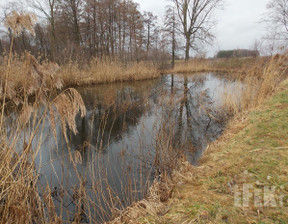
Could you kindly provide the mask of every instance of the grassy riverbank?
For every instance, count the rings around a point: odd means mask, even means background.
[[[81,66],[76,63],[70,63],[61,67],[58,73],[59,77],[63,80],[65,86],[78,86],[95,84],[116,82],[129,81],[134,81],[150,79],[160,77],[161,73],[157,66],[151,62],[137,62],[123,63],[119,61],[114,61],[108,60],[99,61],[95,59],[85,66]]]
[[[87,64],[83,64],[76,62],[72,62],[60,66],[54,63],[47,61],[40,62],[28,53],[21,56],[14,55],[11,60],[11,65],[9,69],[9,75],[7,79],[7,95],[6,97],[10,99],[23,94],[23,90],[33,93],[35,85],[35,73],[42,72],[41,76],[46,77],[45,84],[51,85],[53,82],[57,82],[57,86],[62,88],[74,86],[92,85],[96,84],[117,82],[143,80],[160,77],[161,73],[156,64],[149,62],[133,62],[125,63],[115,60],[93,60]],[[8,57],[4,57],[0,62],[0,82],[5,83],[8,60]],[[0,90],[0,98],[2,92]]]
[[[178,61],[175,65],[174,69],[166,71],[168,72],[166,73],[190,73],[209,72],[230,73],[237,72],[249,69],[250,68],[261,60],[265,59],[263,58],[251,58],[248,57],[244,58],[234,58],[212,59],[193,59],[187,62],[183,61]]]
[[[222,137],[216,142],[210,145],[198,167],[193,167],[187,163],[183,163],[180,170],[175,172],[172,179],[172,198],[165,203],[161,203],[160,197],[155,197],[155,192],[150,203],[145,201],[138,204],[119,219],[114,221],[119,224],[123,221],[130,223],[288,223],[288,179],[287,175],[288,163],[288,79],[280,85],[273,96],[262,105],[235,118],[229,125]],[[244,186],[249,187],[251,195],[243,194]],[[272,189],[268,194],[264,189],[270,189],[275,187],[275,195]],[[248,205],[245,201],[245,197],[249,199]],[[235,194],[240,201],[235,201]],[[256,202],[263,205],[258,207]]]

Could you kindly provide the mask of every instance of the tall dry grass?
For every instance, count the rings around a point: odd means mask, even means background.
[[[270,96],[274,93],[280,83],[288,77],[288,55],[276,55],[268,60],[265,58],[259,61],[251,68],[241,72],[237,73],[233,76],[241,81],[235,86],[232,94],[224,91],[223,96],[223,107],[220,109],[224,111],[229,115],[234,115],[240,112],[247,110],[252,109],[264,103],[263,102]]]
[[[76,86],[89,85],[105,83],[142,80],[149,79],[158,78],[161,74],[157,66],[151,62],[133,62],[125,63],[115,60],[112,61],[108,59],[100,61],[95,59],[86,65],[81,65],[76,62],[66,64],[60,67],[58,64],[47,61],[43,61],[39,64],[39,60],[35,58],[27,52],[22,55],[16,55],[11,53],[11,56],[4,56],[0,64],[0,99],[5,98],[1,94],[2,93],[6,92],[5,99],[14,100],[18,102],[18,98],[21,98],[25,92],[31,96],[36,93],[34,87],[38,81],[34,77],[34,73],[41,70],[47,90],[52,88],[51,87],[56,85],[58,88]],[[4,76],[9,69],[9,76]],[[8,70],[8,58],[10,61],[10,65]],[[36,71],[31,71],[32,67]],[[6,86],[6,91],[4,90]]]
[[[186,61],[176,63],[174,69],[166,72],[173,73],[190,73],[211,72],[223,72],[227,73],[228,72],[230,73],[248,69],[252,66],[258,62],[258,58],[229,58],[225,59],[193,59],[187,62],[184,62]]]
[[[39,64],[38,60],[30,54],[27,51],[24,55],[19,55],[11,54],[11,56],[5,56],[2,63],[0,65],[0,100],[6,99],[6,101],[10,101],[17,106],[23,100],[26,95],[31,97],[36,94],[39,89],[39,85],[47,90],[53,90],[53,88],[59,89],[63,88],[63,82],[56,74],[60,67],[57,64],[46,61]],[[6,94],[4,98],[5,86],[6,81],[7,83],[6,90]],[[9,69],[9,74],[6,78],[5,74]],[[10,59],[10,66],[8,66],[8,62]]]
[[[43,141],[42,137],[45,124],[45,120],[49,119],[52,127],[56,116],[48,116],[49,112],[53,111],[61,121],[63,128],[67,126],[73,130],[75,125],[75,116],[80,110],[85,116],[85,106],[79,94],[76,90],[70,89],[66,90],[59,94],[55,94],[62,88],[62,81],[52,75],[58,67],[53,64],[47,63],[41,66],[36,59],[28,53],[20,59],[16,56],[12,54],[13,40],[24,28],[28,30],[33,34],[33,23],[35,19],[34,14],[13,12],[6,17],[6,25],[12,30],[12,37],[9,54],[1,65],[1,86],[0,90],[1,108],[0,147],[0,223],[45,223],[57,221],[57,216],[56,211],[52,213],[54,204],[52,202],[49,187],[41,196],[38,182],[40,174],[36,166],[36,158],[39,154]],[[16,112],[16,116],[12,124],[7,125],[9,117],[5,115],[10,102],[15,106]],[[39,109],[41,104],[43,109]]]
[[[48,90],[49,89],[56,84],[58,88],[76,86],[89,85],[114,82],[133,81],[157,78],[161,75],[156,65],[150,62],[137,62],[123,63],[119,61],[104,60],[104,61],[93,60],[87,65],[80,65],[76,62],[67,64],[61,67],[55,63],[52,63],[48,61],[43,61],[40,65],[37,59],[33,58],[28,52],[23,55],[11,55],[11,65],[9,69],[9,77],[4,77],[7,70],[8,56],[4,57],[0,66],[0,81],[2,84],[0,87],[0,93],[4,92],[5,80],[7,80],[6,99],[17,99],[26,92],[32,96],[35,92],[34,86],[35,86],[37,80],[33,79],[33,71],[28,71],[27,67],[29,67],[32,62],[32,66],[37,71],[41,70],[45,75],[45,84]],[[26,61],[29,57],[30,62]]]
[[[93,59],[89,64],[84,66],[77,63],[72,62],[65,65],[61,68],[58,74],[64,82],[64,86],[75,86],[96,84],[103,83],[115,82],[120,81],[132,81],[150,79],[160,77],[160,72],[156,65],[151,62],[132,62],[124,63],[117,60],[113,60],[107,59],[101,60]]]

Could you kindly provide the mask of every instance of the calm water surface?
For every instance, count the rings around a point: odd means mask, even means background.
[[[111,207],[123,208],[136,200],[144,197],[147,192],[147,188],[156,175],[160,175],[163,168],[168,169],[171,158],[167,157],[167,152],[173,152],[175,156],[184,153],[190,162],[196,165],[207,145],[221,134],[225,124],[219,115],[219,110],[222,104],[223,91],[233,92],[237,83],[229,80],[220,75],[207,73],[196,75],[166,75],[159,79],[129,83],[118,83],[78,88],[87,108],[87,115],[83,118],[77,117],[77,123],[78,135],[68,132],[69,144],[65,143],[59,123],[57,127],[57,140],[53,135],[48,121],[44,126],[42,139],[43,143],[37,159],[37,165],[39,169],[42,192],[48,184],[52,190],[53,199],[60,213],[63,206],[62,216],[69,220],[73,220],[73,216],[78,208],[75,202],[83,186],[90,200],[90,205],[82,204],[82,208],[85,213],[95,214],[90,221],[84,214],[81,222],[92,222],[109,218],[106,214],[112,214]],[[167,147],[171,151],[164,151]],[[77,162],[72,162],[71,157]]]

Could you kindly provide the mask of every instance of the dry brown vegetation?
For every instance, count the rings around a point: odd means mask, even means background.
[[[245,71],[245,70],[250,68],[254,65],[258,63],[259,59],[259,58],[227,58],[223,59],[192,59],[186,62],[180,61],[176,63],[174,69],[173,69],[167,72],[174,73],[189,73],[210,72],[229,73],[233,73],[241,71]]]
[[[101,61],[94,59],[88,65],[83,68],[79,68],[79,64],[75,63],[70,63],[63,66],[60,70],[58,75],[64,82],[64,86],[71,86],[87,85],[103,83],[122,81],[132,81],[150,79],[160,77],[160,72],[155,64],[151,62],[137,62],[123,63],[119,61],[106,59]]]
[[[248,110],[252,109],[262,104],[270,96],[274,93],[277,87],[281,82],[287,78],[288,74],[288,55],[276,55],[268,60],[265,58],[261,59],[252,67],[236,74],[234,77],[242,81],[236,86],[234,86],[233,94],[227,94],[224,90],[223,97],[223,110],[232,115]]]
[[[10,74],[7,80],[7,98],[12,99],[22,94],[24,90],[31,95],[36,92],[35,91],[34,87],[37,80],[33,79],[34,74],[29,67],[30,65],[36,72],[40,69],[42,73],[45,73],[44,80],[47,89],[56,84],[58,88],[76,86],[115,82],[132,81],[157,78],[161,75],[159,70],[156,65],[150,62],[139,62],[124,63],[117,61],[106,60],[102,61],[93,60],[87,65],[83,66],[72,62],[62,66],[61,67],[55,63],[44,61],[40,64],[39,64],[37,59],[32,56],[28,53],[25,54],[20,56],[18,55],[13,55],[11,61]],[[0,79],[3,84],[5,81],[5,73],[7,70],[7,63],[8,57],[4,57],[0,66]]]
[[[52,128],[54,123],[54,116],[48,116],[48,110],[55,112],[61,121],[62,126],[65,130],[67,124],[73,130],[75,125],[75,116],[81,109],[81,116],[85,116],[85,106],[79,93],[73,89],[66,90],[59,94],[55,98],[55,91],[61,89],[63,83],[58,78],[54,78],[55,65],[47,62],[41,66],[34,57],[28,53],[20,59],[13,56],[12,51],[14,34],[15,36],[24,28],[29,30],[32,26],[34,15],[13,13],[7,17],[7,22],[13,33],[9,55],[4,61],[1,66],[1,115],[0,138],[0,154],[1,158],[0,167],[0,205],[1,223],[46,223],[49,216],[51,222],[56,221],[57,217],[53,212],[53,203],[51,200],[51,191],[48,186],[44,195],[40,195],[38,180],[39,176],[35,161],[42,144],[42,138],[36,138],[37,135],[42,136],[45,120],[49,118]],[[5,111],[10,101],[14,103],[17,107],[17,113],[16,118],[12,125],[6,127],[6,120]],[[41,104],[45,107],[44,111],[39,109]],[[47,207],[49,215],[45,215]],[[33,101],[29,98],[34,95]]]
[[[63,81],[56,74],[60,67],[57,64],[46,61],[40,65],[37,59],[27,52],[27,53],[21,56],[15,55],[11,55],[10,59],[8,57],[4,57],[0,66],[0,81],[2,84],[0,87],[0,99],[3,100],[4,86],[5,81],[7,80],[7,88],[6,99],[13,100],[17,107],[20,99],[23,99],[24,95],[30,96],[35,95],[38,89],[39,85],[48,90],[55,88],[60,89],[63,87]],[[12,60],[10,61],[9,73],[8,77],[5,77],[6,71],[8,71],[8,60]]]

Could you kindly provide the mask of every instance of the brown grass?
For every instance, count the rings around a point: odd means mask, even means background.
[[[238,85],[235,86],[232,95],[231,92],[228,95],[224,90],[223,97],[223,106],[221,109],[225,111],[231,116],[244,111],[252,109],[262,104],[269,97],[275,92],[275,90],[281,81],[287,78],[288,74],[288,55],[276,55],[268,60],[266,59],[260,60],[253,67],[241,72],[234,75],[238,80],[241,80]]]
[[[171,70],[167,71],[167,73],[189,73],[210,72],[219,72],[224,73],[222,72],[229,73],[238,72],[249,68],[258,62],[259,58],[229,58],[225,59],[193,59],[187,62],[181,62],[181,61],[175,64],[175,68]]]
[[[20,59],[12,55],[13,40],[11,41],[10,52],[6,59],[1,65],[1,89],[0,93],[1,103],[0,149],[0,223],[48,223],[47,219],[54,223],[57,219],[57,216],[51,196],[51,191],[48,187],[42,196],[40,196],[39,183],[39,170],[36,169],[36,160],[42,144],[42,139],[45,121],[48,117],[48,110],[55,107],[64,129],[66,128],[66,124],[75,131],[75,117],[79,110],[81,110],[81,115],[85,116],[85,107],[81,97],[77,91],[73,89],[69,89],[55,96],[55,90],[62,88],[62,83],[58,78],[54,78],[55,67],[53,64],[47,63],[40,65],[34,57],[27,53]],[[7,25],[12,31],[13,35],[17,35],[24,28],[31,30],[34,17],[27,13],[19,13],[12,12],[6,19]],[[16,105],[17,114],[13,124],[7,125],[6,121],[9,117],[4,115],[9,102],[8,99]],[[53,128],[53,123],[54,117],[52,117],[51,122]],[[31,100],[31,96],[34,96],[34,100]],[[43,110],[39,109],[42,104]]]
[[[160,72],[157,68],[157,66],[150,62],[137,62],[123,63],[116,60],[112,61],[108,59],[100,61],[96,59],[94,59],[87,65],[81,68],[79,64],[75,63],[70,63],[63,66],[60,70],[58,74],[64,82],[64,86],[72,86],[89,85],[103,83],[141,80],[157,78],[161,76]]]
[[[150,62],[133,62],[125,64],[118,61],[112,61],[108,60],[102,61],[92,60],[89,65],[81,66],[76,63],[77,62],[67,64],[60,67],[56,64],[44,60],[40,65],[37,60],[27,53],[21,56],[17,55],[12,55],[11,65],[9,72],[9,76],[5,80],[5,73],[7,70],[7,65],[8,57],[4,57],[2,62],[0,65],[0,83],[3,83],[0,87],[0,99],[4,89],[4,84],[7,79],[7,88],[6,99],[15,99],[21,97],[25,89],[32,96],[35,92],[34,87],[37,81],[34,77],[34,73],[40,70],[45,73],[45,83],[48,89],[57,83],[57,88],[76,86],[89,85],[114,82],[133,81],[157,78],[161,75],[156,65]],[[27,69],[30,65],[29,63],[32,63],[32,68]]]

